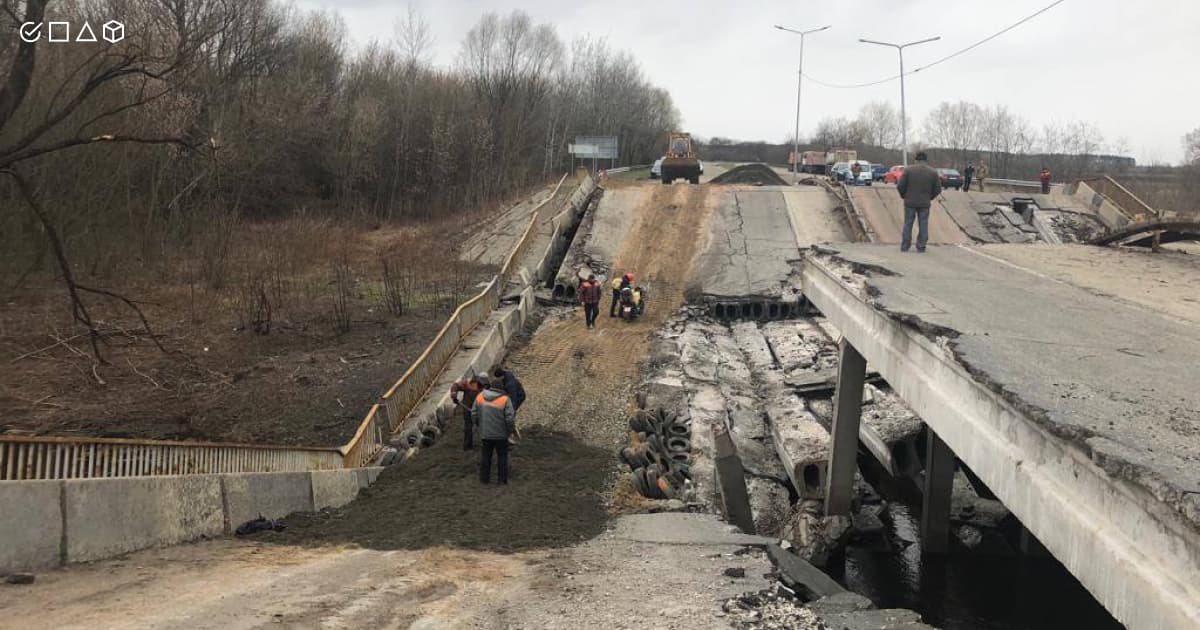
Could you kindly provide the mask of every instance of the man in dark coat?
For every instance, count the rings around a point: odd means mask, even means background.
[[[918,225],[917,252],[925,252],[928,238],[928,224],[931,204],[942,192],[939,173],[927,164],[927,154],[919,151],[916,155],[916,163],[907,167],[897,183],[897,189],[904,202],[904,225],[901,243],[901,251],[908,251],[911,246],[911,236],[914,220]]]
[[[601,287],[594,274],[591,274],[580,286],[578,291],[579,299],[585,310],[585,321],[588,329],[594,328],[596,319],[599,311],[599,305],[601,298]]]
[[[495,366],[492,372],[492,380],[496,383],[507,393],[511,400],[515,411],[518,411],[526,398],[526,393],[522,384],[512,371],[501,366]]]

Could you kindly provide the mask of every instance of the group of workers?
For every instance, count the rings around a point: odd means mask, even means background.
[[[645,288],[633,285],[635,278],[633,273],[627,272],[620,276],[615,276],[610,283],[611,294],[610,317],[616,317],[619,309],[627,305],[630,309],[630,319],[640,316],[644,310]],[[602,292],[600,282],[594,273],[589,273],[586,279],[581,281],[577,291],[580,302],[584,308],[586,327],[590,329],[595,327],[595,323],[598,316]]]
[[[524,387],[511,370],[496,365],[490,376],[486,373],[468,376],[455,381],[450,387],[450,400],[462,410],[463,426],[463,451],[474,450],[474,434],[478,431],[481,446],[480,481],[485,484],[490,483],[493,455],[497,461],[497,476],[499,484],[507,484],[509,475],[509,447],[520,434],[516,426],[516,414],[526,398]]]

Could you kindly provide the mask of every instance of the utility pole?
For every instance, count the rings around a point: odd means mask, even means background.
[[[800,122],[800,109],[803,74],[804,44],[806,35],[825,30],[831,27],[830,25],[804,31],[789,28],[778,25],[774,25],[776,29],[795,34],[800,35],[800,51],[798,73],[797,102],[796,106],[795,129],[793,151],[793,161],[792,165],[793,175],[793,183],[798,183],[798,173],[800,157],[798,151],[799,128]]]
[[[901,102],[902,149],[903,164],[906,168],[908,164],[907,159],[907,152],[908,146],[906,128],[907,124],[905,91],[904,80],[904,70],[903,49],[907,47],[939,40],[940,36],[934,37],[902,44],[898,44],[864,39],[860,38],[859,42],[896,48],[899,54],[900,70]]]

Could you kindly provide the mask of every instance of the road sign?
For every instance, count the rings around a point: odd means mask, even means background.
[[[606,159],[613,160],[618,159],[618,138],[614,136],[577,136],[574,143],[569,145],[569,152],[576,158]]]

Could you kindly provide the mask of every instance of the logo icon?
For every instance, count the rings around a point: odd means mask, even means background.
[[[84,22],[82,27],[79,30],[75,40],[77,42],[97,42],[97,39],[92,28],[88,22]]]
[[[102,32],[102,38],[110,43],[116,43],[124,39],[125,36],[123,23],[116,20],[110,20],[103,25]]]
[[[38,41],[41,35],[42,24],[34,22],[24,22],[18,31],[23,42],[30,43]]]
[[[70,23],[63,21],[52,21],[48,23],[48,37],[47,41],[57,43],[70,42]]]

